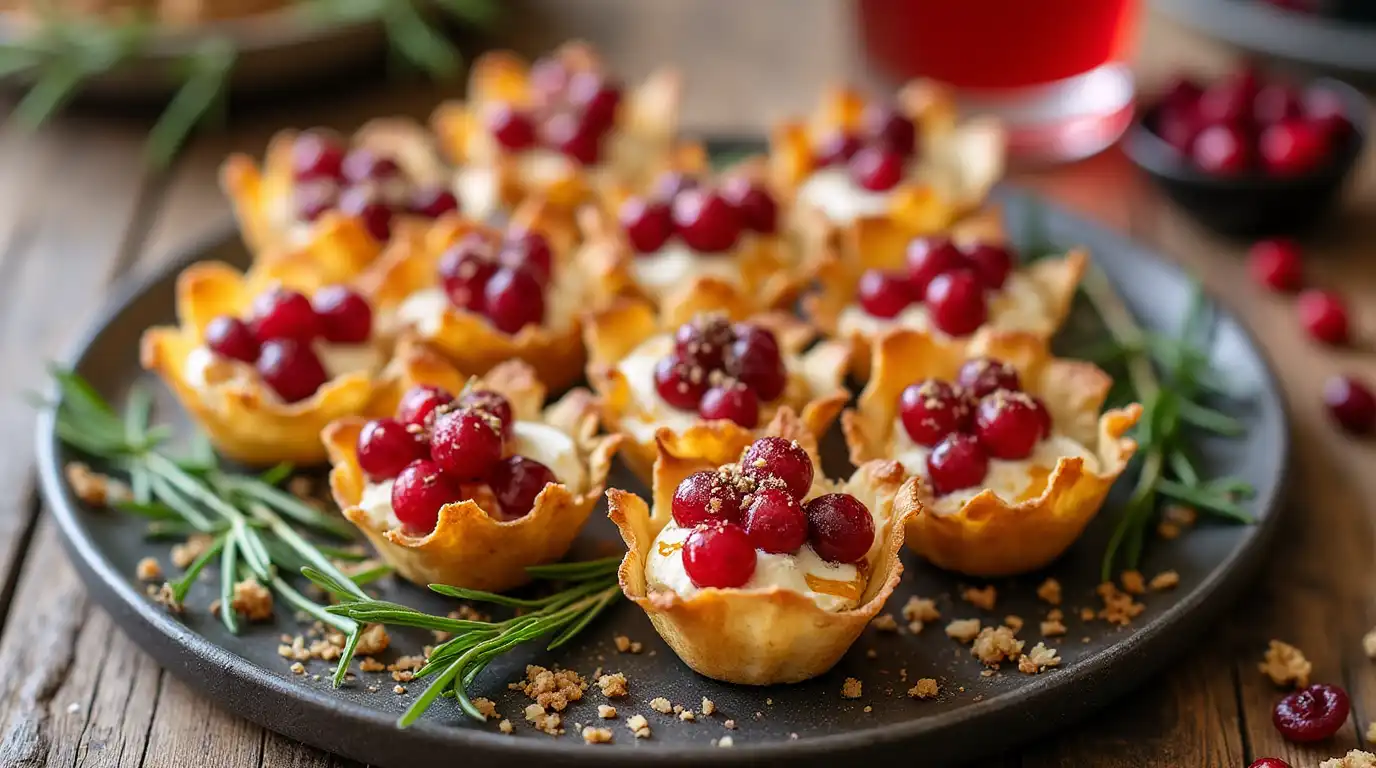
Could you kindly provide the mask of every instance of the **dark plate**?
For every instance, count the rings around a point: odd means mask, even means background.
[[[279,634],[301,631],[288,617],[233,637],[204,609],[214,597],[211,582],[196,585],[183,618],[173,617],[147,599],[132,578],[137,560],[150,554],[166,561],[167,545],[144,542],[141,522],[84,508],[69,493],[59,470],[69,455],[56,441],[51,414],[44,414],[37,431],[43,490],[90,591],[134,640],[170,671],[238,715],[297,739],[379,766],[447,765],[458,756],[471,760],[530,759],[628,765],[649,759],[679,765],[776,759],[813,764],[865,757],[922,755],[928,763],[971,760],[1064,726],[1138,684],[1188,646],[1206,624],[1230,605],[1257,569],[1277,526],[1277,505],[1287,463],[1286,415],[1275,379],[1250,335],[1227,312],[1218,312],[1212,356],[1238,386],[1238,402],[1223,406],[1250,424],[1247,439],[1198,443],[1207,472],[1239,474],[1257,487],[1255,527],[1203,525],[1177,541],[1152,545],[1144,569],[1147,574],[1174,568],[1183,579],[1179,590],[1146,596],[1147,610],[1129,630],[1078,621],[1078,607],[1096,606],[1099,561],[1123,487],[1080,543],[1045,573],[994,582],[1000,593],[996,612],[982,612],[957,598],[964,580],[907,558],[908,572],[888,607],[896,613],[910,594],[936,597],[944,618],[918,635],[866,633],[835,670],[807,683],[758,689],[716,683],[693,674],[663,645],[640,610],[625,602],[605,614],[572,646],[553,654],[529,646],[494,665],[478,680],[473,694],[488,696],[518,725],[514,738],[467,720],[451,702],[443,699],[411,731],[398,733],[392,723],[417,693],[394,695],[390,677],[370,674],[336,692],[326,681],[292,675],[276,652]],[[653,739],[635,740],[620,721],[613,722],[615,745],[587,747],[574,732],[555,740],[525,726],[520,695],[505,689],[527,663],[558,664],[590,674],[596,667],[628,674],[632,695],[615,703],[622,716],[643,712],[653,725]],[[243,264],[247,258],[236,238],[228,232],[144,284],[128,287],[71,358],[78,370],[114,398],[143,376],[137,365],[137,339],[146,326],[173,321],[173,280],[177,270],[191,260],[218,258]],[[1186,309],[1190,294],[1187,277],[1158,256],[1084,220],[1047,207],[1040,215],[1051,243],[1087,245],[1147,327],[1170,331]],[[987,679],[968,649],[943,636],[942,625],[952,618],[981,617],[987,625],[1013,613],[1028,621],[1022,637],[1038,641],[1037,623],[1049,608],[1034,597],[1035,586],[1048,574],[1063,582],[1069,634],[1057,643],[1065,665],[1036,677],[1007,668]],[[660,696],[696,709],[704,695],[715,702],[720,713],[689,724],[651,711],[646,702]],[[405,584],[382,589],[391,598],[441,612],[448,602]],[[584,554],[617,541],[610,523],[598,514],[579,542]],[[938,701],[914,701],[904,694],[917,677],[938,677],[944,693]],[[595,689],[566,713],[567,723],[593,723],[600,696]],[[1002,195],[1012,221],[1027,221],[1031,201],[1016,193]],[[622,633],[645,644],[641,655],[617,654],[611,640]],[[413,653],[429,635],[394,633],[394,649]],[[864,695],[855,701],[840,698],[841,682],[850,675],[864,682]],[[610,483],[643,491],[643,487],[618,466]],[[828,464],[844,466],[844,454],[833,434]],[[165,399],[159,404],[164,419],[181,419],[179,410]],[[712,741],[730,733],[735,749],[712,748]],[[326,673],[328,665],[313,661],[310,672]],[[725,718],[737,720],[737,731],[723,728]]]

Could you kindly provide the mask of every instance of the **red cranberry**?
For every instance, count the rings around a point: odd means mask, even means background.
[[[297,136],[292,147],[292,168],[293,178],[297,181],[336,180],[342,178],[342,166],[346,149],[335,137],[318,131],[309,131]]]
[[[784,490],[773,488],[763,488],[752,494],[752,500],[745,514],[744,527],[752,543],[756,548],[769,553],[784,554],[797,552],[807,540],[809,528],[807,517],[797,499]]]
[[[529,271],[504,267],[495,272],[484,288],[484,312],[495,327],[505,333],[515,334],[527,325],[538,325],[544,319],[545,307],[543,289],[538,280]]]
[[[532,231],[522,231],[509,234],[498,256],[498,262],[505,266],[530,272],[541,285],[547,284],[553,272],[553,254],[547,240],[540,233]]]
[[[983,284],[973,271],[962,269],[939,275],[929,284],[925,293],[925,299],[934,327],[951,336],[964,336],[972,333],[984,323],[987,317],[987,308]]]
[[[1197,103],[1203,92],[1203,88],[1189,76],[1177,76],[1172,78],[1164,90],[1160,100],[1162,106],[1173,109],[1187,109],[1192,111],[1197,107]]]
[[[474,389],[462,394],[458,401],[458,407],[479,410],[496,418],[500,424],[500,429],[503,439],[509,438],[514,424],[512,407],[506,397],[495,391],[483,389]]]
[[[405,425],[394,419],[385,418],[368,421],[361,431],[357,440],[356,449],[358,463],[370,480],[376,482],[395,477],[414,460],[424,458],[424,448],[407,429]]]
[[[814,471],[812,460],[804,448],[795,441],[776,436],[769,436],[755,441],[745,452],[740,462],[741,470],[744,475],[754,478],[760,485],[768,486],[767,479],[773,478],[782,483],[785,490],[795,498],[802,499],[812,486]]]
[[[454,396],[443,388],[432,386],[418,385],[407,391],[401,398],[397,412],[397,420],[409,427],[414,427],[413,432],[429,433],[438,409],[446,407],[454,401]],[[427,441],[429,436],[422,434]]]
[[[272,339],[291,339],[307,344],[322,334],[322,322],[309,300],[299,292],[279,287],[263,292],[252,301],[252,326],[255,337],[262,343]]]
[[[1049,409],[1041,398],[1034,396],[1029,396],[1039,427],[1039,439],[1049,438],[1053,431],[1053,423],[1051,414]]]
[[[778,205],[768,190],[744,177],[733,177],[725,182],[722,189],[722,196],[737,209],[743,229],[765,234],[773,234],[777,231]]]
[[[668,204],[648,201],[637,197],[631,197],[623,203],[618,214],[619,220],[634,251],[641,254],[654,253],[661,249],[673,233],[673,221]]]
[[[392,158],[381,155],[369,149],[360,147],[352,150],[345,157],[342,164],[342,171],[345,181],[351,184],[357,184],[369,181],[379,181],[400,176],[401,170]]]
[[[289,339],[273,339],[263,343],[260,355],[256,364],[257,370],[267,384],[272,389],[286,402],[293,403],[310,398],[328,379],[328,375],[321,361],[309,345]]]
[[[909,278],[915,296],[922,296],[931,282],[939,275],[965,266],[967,262],[964,253],[949,240],[944,238],[921,237],[913,240],[908,244],[906,252],[906,261]]]
[[[1276,704],[1273,715],[1273,724],[1285,739],[1295,742],[1312,742],[1329,738],[1339,731],[1345,724],[1350,712],[1350,703],[1347,693],[1339,687],[1326,684],[1314,684],[1285,696]]]
[[[927,458],[927,475],[937,495],[943,495],[966,488],[977,486],[983,481],[988,469],[988,459],[975,436],[962,433],[954,433],[949,435],[933,449]]]
[[[677,196],[685,191],[698,188],[699,184],[698,180],[689,174],[676,171],[665,171],[657,176],[653,184],[651,196],[653,200],[663,201],[667,204],[671,204]]]
[[[360,219],[366,229],[374,239],[384,242],[390,238],[392,221],[394,214],[393,209],[379,198],[376,191],[366,186],[348,187],[341,193],[337,206],[341,213]]]
[[[1346,140],[1353,130],[1353,125],[1350,120],[1342,97],[1330,90],[1320,87],[1310,89],[1305,93],[1303,108],[1305,117],[1321,127],[1331,141],[1338,142]]]
[[[899,403],[899,414],[906,433],[913,442],[928,447],[935,446],[948,435],[961,430],[968,419],[968,408],[961,396],[946,382],[932,379],[908,385],[901,393]]]
[[[860,139],[852,134],[836,131],[822,139],[816,153],[814,161],[818,167],[826,167],[832,165],[847,164],[862,146]]]
[[[533,459],[519,455],[513,455],[499,462],[493,470],[488,483],[496,496],[503,520],[513,520],[523,517],[531,512],[537,497],[549,484],[557,483],[558,479],[549,467]]]
[[[326,212],[334,208],[338,201],[338,189],[334,184],[326,182],[301,184],[294,187],[292,193],[297,219],[307,222],[314,222]]]
[[[705,420],[728,420],[748,429],[753,429],[758,425],[759,415],[759,402],[755,392],[739,384],[728,384],[710,388],[704,393],[698,406],[699,415]]]
[[[966,252],[966,257],[970,265],[989,290],[1001,290],[1014,266],[1014,258],[1009,249],[1001,245],[992,243],[977,243]]]
[[[998,390],[1018,391],[1022,388],[1017,370],[1009,364],[986,357],[971,358],[963,363],[957,374],[956,383],[975,399],[980,399]]]
[[[1248,265],[1253,278],[1263,285],[1277,291],[1296,291],[1302,283],[1302,269],[1300,246],[1294,241],[1283,237],[1259,241],[1250,247],[1248,257]]]
[[[528,76],[531,90],[539,103],[546,104],[560,99],[569,86],[570,72],[563,62],[553,57],[541,57],[532,63]]]
[[[509,104],[499,104],[493,107],[487,118],[487,126],[497,143],[504,149],[510,152],[518,152],[534,146],[536,138],[535,126],[528,115]]]
[[[259,357],[260,345],[249,326],[237,318],[229,316],[220,316],[213,319],[207,326],[204,334],[206,345],[216,354],[251,364]]]
[[[583,120],[591,130],[597,133],[605,132],[614,125],[617,108],[621,100],[622,95],[620,87],[597,72],[583,71],[573,75],[569,82],[568,91],[569,104],[583,112]]]
[[[1029,456],[1042,436],[1044,419],[1030,398],[1024,393],[998,391],[982,399],[975,412],[974,431],[985,453],[991,457],[1008,460],[1019,460]]]
[[[676,409],[696,411],[707,388],[707,372],[682,360],[676,355],[670,355],[658,360],[654,370],[654,381],[657,393],[667,403]]]
[[[1266,171],[1274,176],[1291,177],[1306,174],[1321,166],[1329,155],[1329,147],[1327,137],[1321,127],[1315,123],[1298,120],[1288,120],[1265,128],[1261,134],[1258,145],[1261,162]]]
[[[859,149],[848,163],[850,174],[855,183],[868,190],[881,192],[891,189],[897,185],[902,178],[903,168],[903,156],[894,150],[872,145]]]
[[[1225,124],[1216,124],[1203,129],[1196,138],[1193,145],[1192,156],[1197,166],[1206,173],[1223,176],[1234,176],[1246,172],[1251,164],[1251,151],[1247,140],[1240,129],[1234,126]]]
[[[1368,434],[1376,428],[1376,397],[1368,387],[1360,381],[1347,376],[1332,376],[1325,382],[1323,390],[1323,399],[1333,419],[1347,432],[1360,435]]]
[[[679,193],[673,201],[672,214],[676,230],[687,245],[697,251],[705,253],[717,253],[729,250],[736,242],[741,230],[740,216],[734,207],[718,193],[699,189],[689,189]]]
[[[484,290],[497,269],[493,262],[490,245],[480,236],[470,236],[453,245],[441,255],[438,266],[441,283],[451,304],[455,307],[481,313],[485,310]]]
[[[772,401],[782,395],[787,386],[788,372],[776,339],[772,332],[760,326],[739,323],[735,328],[735,338],[727,352],[725,364],[727,372],[747,387],[753,389],[758,398],[765,402]]]
[[[598,163],[600,148],[600,134],[596,127],[582,120],[576,113],[564,111],[549,116],[541,126],[542,139],[548,145],[555,148],[566,156],[584,165],[592,165]]]
[[[876,102],[868,105],[863,114],[863,121],[866,133],[878,144],[905,157],[914,154],[916,147],[916,130],[913,122],[895,106]]]
[[[1253,116],[1255,123],[1261,126],[1268,126],[1302,115],[1302,106],[1300,96],[1296,89],[1286,84],[1273,83],[1263,86],[1258,92],[1253,103]]]
[[[1278,758],[1267,757],[1258,759],[1249,765],[1248,768],[1293,768],[1290,764],[1285,761]]]
[[[475,480],[486,478],[501,458],[503,445],[501,424],[494,415],[478,409],[459,409],[439,415],[435,420],[430,440],[431,457],[447,474],[460,481]]]
[[[342,285],[326,286],[317,292],[312,302],[313,308],[321,323],[324,338],[330,342],[354,344],[366,342],[372,334],[372,309],[361,295]]]
[[[1321,342],[1334,345],[1341,345],[1347,343],[1349,336],[1349,321],[1347,309],[1343,298],[1335,293],[1317,289],[1311,289],[1302,292],[1298,297],[1297,306],[1301,322],[1310,336]]]
[[[1258,86],[1255,74],[1245,71],[1226,77],[1207,88],[1198,101],[1198,109],[1201,117],[1206,123],[1239,125],[1246,122],[1250,117]]]
[[[897,316],[913,302],[913,294],[912,283],[902,274],[883,270],[871,269],[862,273],[857,289],[857,300],[863,310],[871,316],[888,319]]]
[[[407,531],[416,534],[424,534],[434,530],[440,510],[446,505],[462,499],[462,491],[458,483],[443,473],[439,465],[429,460],[419,459],[402,469],[394,481],[391,494],[392,509],[398,520]]]
[[[828,493],[808,501],[804,508],[809,526],[809,542],[818,555],[831,562],[844,563],[857,563],[864,559],[872,546],[875,534],[874,523],[869,511],[864,504],[852,495],[843,493]]]
[[[695,316],[691,321],[680,326],[675,332],[675,354],[688,365],[697,367],[706,373],[724,368],[728,350],[736,339],[736,330],[724,316],[713,314]]]
[[[409,208],[412,213],[432,219],[437,219],[445,214],[458,211],[459,205],[457,198],[450,190],[440,186],[427,186],[416,189],[412,195]]]
[[[742,520],[741,493],[728,478],[717,472],[701,471],[686,477],[676,488],[671,504],[671,513],[675,523],[684,528],[690,528],[700,524],[720,520],[738,523]]]
[[[1203,127],[1197,113],[1192,107],[1188,109],[1166,107],[1156,116],[1154,128],[1158,135],[1180,153],[1187,156],[1192,154],[1195,141]]]
[[[685,571],[694,585],[700,588],[737,588],[746,584],[753,575],[756,567],[756,557],[755,548],[745,530],[739,525],[732,523],[717,522],[696,527],[686,539],[682,551],[682,559]]]

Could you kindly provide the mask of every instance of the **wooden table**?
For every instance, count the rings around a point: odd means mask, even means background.
[[[232,717],[156,666],[88,600],[58,541],[55,527],[36,496],[30,434],[34,414],[19,394],[43,384],[45,367],[96,313],[114,279],[155,269],[188,243],[222,226],[228,210],[215,185],[216,166],[228,151],[258,152],[276,127],[325,124],[348,128],[375,114],[399,112],[423,117],[442,94],[420,85],[346,89],[241,117],[230,131],[198,137],[171,171],[154,174],[139,161],[143,123],[70,115],[34,136],[0,131],[0,487],[13,489],[0,498],[0,764],[7,766],[326,766],[347,762]],[[1361,654],[1360,636],[1376,623],[1375,488],[1372,445],[1341,437],[1327,422],[1318,394],[1324,377],[1343,368],[1376,375],[1368,348],[1333,353],[1305,341],[1289,298],[1266,294],[1245,277],[1239,246],[1211,238],[1158,198],[1115,150],[1082,164],[1021,177],[1050,195],[1150,244],[1189,267],[1257,332],[1284,378],[1296,445],[1293,488],[1283,536],[1265,576],[1244,602],[1166,675],[1079,727],[991,763],[1035,767],[1244,766],[1257,756],[1283,756],[1298,768],[1361,745],[1367,722],[1376,717],[1376,664]],[[539,38],[528,29],[512,37],[530,48],[580,34],[600,44],[624,73],[641,73],[665,58],[684,67],[690,86],[686,110],[691,130],[756,131],[780,114],[807,109],[818,81],[861,72],[847,3],[804,0],[652,0],[512,2],[512,28],[538,17]],[[1331,742],[1310,750],[1284,743],[1269,722],[1277,693],[1255,668],[1270,637],[1294,642],[1314,660],[1315,679],[1343,684],[1354,697],[1353,723]],[[1367,259],[1376,230],[1376,169],[1369,152],[1343,218],[1308,248],[1311,282],[1343,289],[1358,309],[1376,300],[1376,262]],[[1214,72],[1230,63],[1228,52],[1157,18],[1148,20],[1141,76],[1149,85],[1183,64]]]

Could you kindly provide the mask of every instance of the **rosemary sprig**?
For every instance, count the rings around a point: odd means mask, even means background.
[[[333,678],[337,687],[343,680],[364,627],[358,621],[327,611],[324,606],[309,600],[282,578],[279,572],[293,573],[304,564],[325,575],[352,600],[370,599],[360,586],[389,574],[391,568],[375,568],[348,578],[331,562],[330,555],[305,537],[287,520],[319,534],[351,540],[353,530],[334,518],[328,517],[275,486],[289,474],[289,469],[275,468],[261,476],[234,474],[222,468],[205,440],[195,441],[190,457],[174,457],[163,452],[161,443],[170,430],[150,426],[152,396],[136,388],[122,417],[83,379],[72,371],[52,370],[61,394],[56,406],[57,431],[64,443],[129,475],[134,500],[117,504],[119,509],[148,519],[150,536],[205,534],[214,537],[211,544],[191,563],[181,577],[167,585],[175,602],[182,602],[199,574],[218,559],[220,570],[221,621],[231,633],[240,631],[239,617],[232,606],[235,583],[250,575],[271,589],[287,603],[343,633],[347,639]]]
[[[424,666],[416,673],[416,678],[433,677],[433,681],[397,721],[402,729],[414,723],[440,696],[453,696],[465,712],[480,722],[486,718],[471,701],[467,689],[492,660],[523,643],[552,635],[546,649],[554,649],[570,641],[620,595],[615,573],[621,558],[614,557],[592,561],[536,566],[527,569],[535,578],[563,582],[564,588],[540,598],[520,598],[435,584],[429,588],[442,595],[518,608],[519,614],[503,621],[479,621],[436,616],[397,604],[368,597],[358,598],[333,576],[308,567],[301,572],[323,589],[337,596],[342,602],[326,609],[329,613],[362,622],[411,627],[452,633],[452,637],[434,648]]]

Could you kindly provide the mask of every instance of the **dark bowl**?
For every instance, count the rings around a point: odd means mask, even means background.
[[[1323,166],[1301,176],[1278,178],[1253,173],[1235,177],[1210,175],[1193,166],[1186,157],[1147,127],[1155,122],[1159,105],[1143,110],[1124,140],[1125,153],[1161,187],[1166,195],[1205,226],[1226,235],[1249,238],[1300,233],[1313,227],[1331,210],[1367,139],[1369,107],[1363,94],[1345,83],[1329,78],[1319,78],[1305,86],[1330,90],[1340,96],[1354,129]]]

